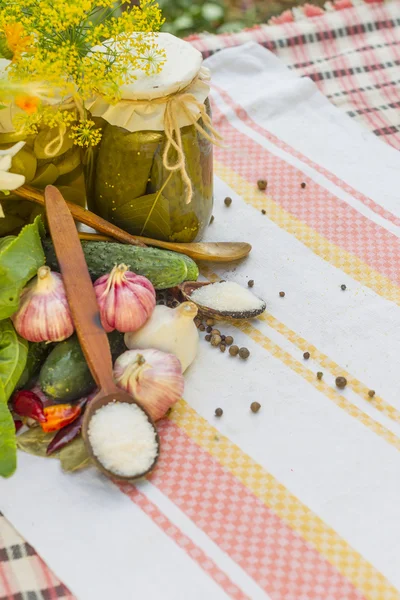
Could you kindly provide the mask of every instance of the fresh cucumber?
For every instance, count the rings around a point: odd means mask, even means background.
[[[177,286],[184,281],[196,279],[191,259],[179,253],[152,248],[148,248],[116,243],[83,241],[82,246],[90,275],[93,281],[111,271],[116,264],[124,263],[129,266],[130,270],[149,279],[156,289],[165,289]],[[44,240],[43,245],[46,256],[46,262],[53,270],[58,270],[58,264],[51,240]],[[188,278],[188,266],[190,260],[191,276]]]
[[[179,253],[179,257],[186,263],[187,269],[187,273],[185,281],[197,281],[199,274],[199,270],[198,266],[194,260],[188,256],[183,254]],[[172,255],[176,255],[177,253],[170,251],[165,250],[162,252],[167,252]]]
[[[56,345],[47,358],[42,367],[40,372],[39,383],[42,390],[46,395],[59,402],[69,402],[83,397],[92,391],[95,386],[95,382],[90,372],[79,343],[78,339],[75,335],[70,338]],[[123,335],[116,331],[108,334],[111,353],[114,359],[125,350]]]
[[[52,347],[52,345],[44,342],[30,343],[29,344],[27,360],[25,367],[17,383],[16,390],[25,387],[32,379],[44,362]]]

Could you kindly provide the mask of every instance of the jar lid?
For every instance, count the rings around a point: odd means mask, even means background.
[[[166,56],[165,61],[160,72],[153,75],[146,75],[141,69],[134,72],[137,79],[130,84],[121,87],[121,99],[124,100],[149,100],[164,97],[177,92],[186,87],[193,81],[200,70],[203,62],[202,54],[189,43],[174,36],[168,33],[159,33],[154,35],[154,41],[160,50],[164,50]]]

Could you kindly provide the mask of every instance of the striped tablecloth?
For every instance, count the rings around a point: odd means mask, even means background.
[[[300,75],[310,77],[330,101],[397,149],[400,149],[400,2],[395,0],[387,3],[370,3],[340,10],[332,10],[315,17],[306,17],[300,10],[294,15],[299,19],[276,25],[264,25],[236,34],[191,36],[191,41],[206,57],[224,48],[239,45],[249,41],[256,41],[273,52],[288,66]],[[344,4],[337,0],[338,8]],[[345,0],[345,4],[350,4],[350,0]],[[324,11],[316,8],[316,13]]]
[[[235,362],[202,343],[197,367],[189,372],[185,397],[160,428],[164,454],[151,481],[136,487],[127,485],[111,489],[91,471],[64,479],[56,463],[22,455],[16,477],[0,484],[1,508],[47,560],[49,567],[3,516],[0,520],[0,600],[92,599],[141,597],[169,600],[215,598],[290,600],[392,600],[400,598],[399,466],[400,441],[397,366],[400,347],[400,263],[398,239],[400,221],[399,158],[395,151],[334,110],[307,80],[296,79],[260,48],[249,46],[210,58],[214,79],[213,101],[215,121],[229,148],[216,150],[216,217],[207,238],[253,240],[255,249],[247,262],[229,271],[202,268],[205,278],[228,277],[243,283],[255,278],[255,290],[268,300],[268,313],[255,323],[225,329],[252,352],[248,363]],[[254,38],[282,56],[295,72],[308,74],[333,101],[397,149],[399,120],[390,104],[399,90],[396,84],[399,2],[383,6],[364,6],[285,26],[264,27],[232,38],[207,38],[208,52]],[[321,31],[340,28],[351,15],[358,16],[359,34],[334,35],[336,48]],[[268,179],[267,193],[258,192],[255,181],[262,176]],[[343,392],[334,385],[336,375],[347,377],[348,385]],[[257,399],[263,406],[257,415],[250,413],[248,404]],[[132,569],[132,594],[128,594],[124,575]],[[332,74],[337,60],[350,72]],[[212,416],[217,405],[225,410],[221,420]],[[383,134],[377,117],[394,130]],[[116,535],[123,519],[127,540]],[[234,199],[228,210],[222,202],[227,194]],[[205,38],[195,42],[205,51]],[[373,399],[367,394],[371,387],[377,390]],[[45,497],[54,499],[47,507]]]

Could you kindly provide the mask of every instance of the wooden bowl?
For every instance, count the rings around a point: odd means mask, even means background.
[[[136,401],[128,394],[121,390],[117,393],[95,398],[89,403],[86,408],[82,425],[82,436],[91,459],[99,470],[103,472],[109,478],[120,481],[135,481],[144,477],[150,473],[154,468],[158,460],[160,452],[160,442],[158,433],[155,425],[149,414],[143,406]],[[120,475],[106,469],[102,463],[98,459],[94,452],[88,435],[89,423],[95,412],[111,402],[117,402],[135,404],[145,413],[156,434],[156,440],[158,447],[157,454],[152,464],[147,471],[136,476],[126,476]]]
[[[251,319],[256,317],[264,312],[266,308],[266,303],[263,301],[261,308],[251,311],[220,311],[200,304],[193,300],[191,296],[194,291],[202,287],[213,284],[210,282],[198,282],[188,281],[181,284],[179,288],[184,299],[194,303],[198,308],[200,314],[215,320],[220,320],[234,322]]]

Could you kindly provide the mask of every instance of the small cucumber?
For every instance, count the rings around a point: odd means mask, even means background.
[[[29,343],[27,361],[24,369],[17,383],[16,390],[25,387],[32,379],[44,362],[47,356],[52,349],[52,345],[44,342],[40,342],[36,343]]]
[[[122,263],[128,265],[131,271],[148,278],[156,289],[165,289],[174,287],[189,279],[188,274],[188,261],[192,261],[182,254],[153,248],[146,248],[119,243],[83,241],[82,246],[91,279],[95,280],[101,276],[110,272],[115,265]],[[48,266],[58,271],[58,264],[51,240],[44,240],[43,244]],[[192,277],[195,274],[191,263]]]
[[[85,359],[79,343],[78,339],[75,335],[70,338],[62,342],[58,343],[50,353],[43,365],[40,372],[39,383],[42,390],[46,395],[59,402],[69,402],[84,397],[96,386]],[[114,359],[125,350],[123,335],[116,331],[108,334],[111,353]]]
[[[188,256],[184,254],[179,253],[179,257],[186,263],[187,269],[186,281],[197,281],[199,274],[199,270],[198,266],[194,260]],[[165,250],[162,252],[168,252],[173,255],[176,255],[177,253],[170,251]]]

